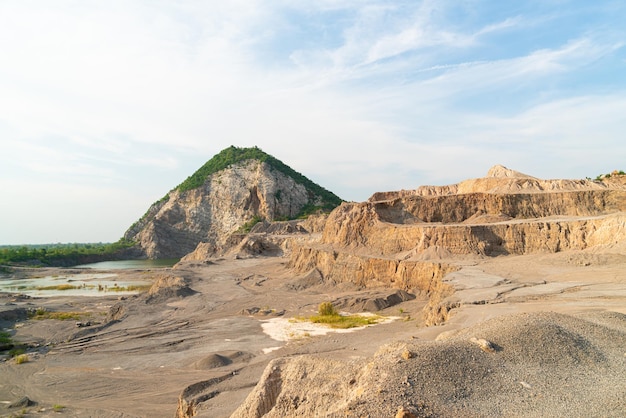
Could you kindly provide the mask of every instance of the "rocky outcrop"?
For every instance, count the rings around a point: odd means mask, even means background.
[[[415,299],[417,296],[402,290],[395,290],[387,289],[382,292],[371,294],[364,292],[359,292],[359,296],[353,296],[339,297],[332,302],[333,306],[343,311],[356,312],[377,312],[403,302]]]
[[[300,220],[269,222],[263,221],[254,225],[249,233],[234,233],[230,235],[221,247],[214,244],[202,242],[198,244],[195,250],[183,257],[180,262],[206,262],[217,256],[232,256],[240,259],[261,256],[282,256],[289,252],[300,236],[302,242],[312,233],[307,228],[320,230],[324,226],[319,226],[319,219],[325,219],[327,215],[315,215],[310,217],[318,220]]]
[[[329,223],[322,239],[323,243],[355,249],[366,248],[369,252],[379,256],[409,258],[418,257],[430,249],[436,247],[451,255],[484,255],[488,256],[545,252],[556,252],[571,249],[582,249],[601,244],[615,244],[626,238],[626,214],[619,212],[614,214],[576,217],[545,217],[530,219],[478,224],[468,223],[445,224],[437,223],[399,224],[384,222],[374,214],[371,221],[352,222],[348,221]],[[352,207],[344,216],[361,218],[368,209],[361,207]]]
[[[601,190],[618,187],[624,190],[625,176],[615,176],[595,181],[588,179],[581,180],[563,179],[555,179],[543,180],[512,170],[500,165],[496,165],[490,169],[485,177],[465,180],[457,184],[441,186],[422,186],[413,190],[406,190],[382,192],[375,193],[370,197],[369,202],[389,200],[411,196],[441,196],[474,193],[518,193],[522,192],[529,193],[538,193],[550,191]]]
[[[311,188],[309,180],[300,175],[289,175],[290,169],[280,169],[286,167],[252,158],[238,161],[201,179],[198,187],[190,187],[185,183],[172,191],[163,199],[152,205],[146,214],[126,232],[125,238],[136,242],[146,256],[150,258],[169,258],[182,257],[195,249],[199,243],[217,248],[224,247],[229,236],[258,219],[274,220],[284,218],[294,218],[306,208],[336,205],[341,200],[318,186]],[[233,147],[218,155],[241,155],[251,149],[238,149]],[[270,158],[255,148],[252,154]]]
[[[189,418],[196,415],[198,405],[206,401],[219,394],[217,391],[210,391],[210,388],[215,385],[232,378],[235,373],[231,372],[219,377],[214,378],[203,381],[197,382],[186,387],[179,396],[177,409],[175,414],[176,418]]]
[[[142,296],[147,304],[154,304],[163,302],[175,298],[183,298],[197,293],[189,287],[189,280],[177,276],[163,275],[156,280],[145,295]]]
[[[447,186],[421,188],[414,192],[378,194],[365,203],[344,203],[331,212],[316,234],[307,234],[303,224],[259,224],[233,248],[264,251],[263,242],[271,242],[272,237],[287,237],[283,243],[289,242],[288,267],[299,277],[284,286],[290,290],[342,288],[359,288],[358,295],[339,296],[331,302],[342,310],[377,311],[417,296],[426,301],[419,323],[428,326],[444,324],[463,305],[492,303],[480,292],[470,299],[463,290],[472,268],[488,257],[548,253],[576,250],[575,262],[606,264],[594,251],[579,252],[594,247],[610,247],[614,257],[620,256],[626,243],[626,187],[617,178],[609,181],[569,180],[542,180],[496,165],[485,177]],[[251,394],[232,417],[334,416],[468,416],[484,410],[486,415],[524,415],[528,410],[526,391],[538,383],[550,401],[531,412],[542,417],[558,397],[569,396],[571,402],[553,415],[568,415],[576,411],[570,389],[559,392],[555,385],[574,370],[563,370],[569,365],[591,364],[594,382],[603,377],[608,364],[621,364],[623,353],[614,340],[623,334],[623,318],[618,332],[613,324],[600,331],[604,336],[598,347],[585,342],[600,329],[597,323],[551,313],[514,316],[445,336],[431,342],[409,340],[384,347],[371,359],[343,362],[315,356],[291,355],[271,361]],[[492,281],[502,288],[494,289],[493,303],[501,303],[501,290],[522,289],[528,284],[513,284],[501,276],[490,277],[476,267],[481,280]],[[589,395],[586,382],[579,384],[578,395],[597,408],[604,400]],[[613,405],[622,399],[611,383],[619,374],[614,372],[604,386]],[[256,312],[246,309],[246,316]]]
[[[599,245],[613,245],[626,240],[626,187],[614,179],[613,183],[584,180],[541,180],[498,165],[490,170],[487,177],[436,188],[420,188],[412,193],[376,194],[366,203],[344,203],[330,214],[320,240],[295,245],[288,265],[302,274],[315,270],[329,283],[351,282],[363,287],[383,286],[425,292],[432,296],[438,295],[442,298],[450,293],[441,280],[446,274],[457,269],[459,256],[480,257],[580,250]],[[441,305],[433,306],[434,317],[443,318],[447,312],[437,312]]]
[[[441,279],[448,273],[458,269],[453,265],[443,262],[400,260],[392,258],[381,258],[369,256],[365,254],[355,254],[348,251],[337,251],[305,245],[294,246],[288,266],[297,272],[304,273],[314,270],[320,273],[325,282],[333,284],[348,283],[355,284],[364,288],[387,287],[397,288],[410,291],[430,293],[442,286]]]
[[[498,255],[503,254],[522,254],[545,251],[555,252],[567,249],[583,249],[593,245],[614,243],[625,238],[624,218],[626,209],[626,190],[622,187],[609,187],[605,185],[601,190],[594,187],[588,189],[544,192],[492,193],[481,192],[461,193],[452,195],[410,196],[389,200],[358,203],[344,203],[331,214],[323,232],[321,243],[341,248],[364,249],[377,256],[411,258],[433,247],[443,248],[450,254]],[[503,182],[521,177],[512,176],[503,178]],[[567,183],[566,179],[557,182]]]

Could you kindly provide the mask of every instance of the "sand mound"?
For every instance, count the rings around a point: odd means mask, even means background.
[[[254,355],[250,353],[241,351],[228,351],[230,352],[212,353],[200,360],[192,364],[192,367],[197,370],[208,370],[226,366],[236,363],[244,362],[248,361],[254,357]]]
[[[455,338],[465,339],[476,334],[503,347],[502,356],[513,362],[518,361],[530,366],[560,366],[567,367],[575,364],[579,366],[604,364],[606,360],[602,350],[593,343],[599,327],[582,319],[551,313],[540,313],[538,314],[524,314],[514,317],[502,317],[458,334]],[[605,329],[602,343],[606,346],[611,346],[611,340],[604,337],[612,335],[611,330]]]
[[[501,317],[465,330],[446,340],[422,342],[399,342],[382,347],[373,358],[364,363],[348,363],[304,357],[276,360],[269,365],[257,387],[232,417],[337,416],[394,416],[401,407],[419,417],[434,416],[535,416],[550,417],[573,416],[619,416],[623,413],[626,390],[623,380],[626,364],[623,343],[626,333],[626,318],[615,314],[591,316],[590,320],[552,313],[537,313]],[[486,350],[477,341],[490,348]]]
[[[228,365],[232,363],[232,360],[225,356],[215,353],[210,355],[197,362],[193,364],[194,369],[198,370],[202,370],[211,369],[222,367]]]
[[[188,280],[181,277],[163,276],[156,280],[147,293],[145,300],[147,304],[161,303],[173,298],[183,298],[197,293],[189,287]]]
[[[536,178],[529,175],[513,170],[501,165],[495,165],[488,170],[486,177],[491,178]]]
[[[27,318],[27,310],[24,308],[18,307],[20,308],[15,308],[7,304],[7,305],[0,307],[0,325],[4,325],[3,323],[7,322],[7,324],[15,322],[19,320],[23,320]]]
[[[420,252],[414,250],[414,253],[417,253],[417,257],[411,254],[413,260],[420,260],[425,261],[446,259],[451,258],[453,255],[447,248],[436,245],[433,245]]]
[[[311,288],[315,286],[322,285],[324,282],[323,278],[319,270],[315,269],[311,269],[308,273],[303,276],[296,279],[292,280],[285,284],[285,289],[296,291],[300,291]]]
[[[230,251],[237,259],[243,259],[260,256],[280,256],[282,252],[280,246],[273,242],[265,234],[249,234],[242,239],[241,242]]]

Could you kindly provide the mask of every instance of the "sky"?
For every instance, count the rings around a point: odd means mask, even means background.
[[[484,175],[496,163],[541,178],[586,178],[626,167],[626,3],[622,0],[529,0],[525,1],[477,0],[206,0],[0,0],[0,244],[116,241],[151,205],[227,146],[257,146],[347,201],[363,201],[375,192],[449,184]]]

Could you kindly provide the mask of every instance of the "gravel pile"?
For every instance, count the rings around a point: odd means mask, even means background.
[[[293,417],[297,416],[356,417],[448,417],[453,416],[476,417],[623,417],[626,409],[626,316],[612,312],[590,314],[584,318],[552,313],[521,314],[497,318],[465,330],[440,341],[405,341],[383,346],[371,360],[344,363],[309,356],[276,360],[269,365],[261,381],[233,417]]]

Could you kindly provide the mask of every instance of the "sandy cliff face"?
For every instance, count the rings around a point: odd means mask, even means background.
[[[366,287],[382,285],[429,293],[442,291],[441,278],[457,268],[459,256],[477,257],[527,254],[547,252],[552,253],[571,249],[580,250],[599,245],[612,245],[626,239],[626,189],[623,181],[597,182],[585,180],[542,180],[499,166],[490,169],[487,177],[465,181],[455,185],[421,188],[411,192],[378,193],[364,203],[344,203],[330,214],[320,240],[295,246],[291,255],[290,266],[302,273],[316,268],[328,282],[348,281]]]
[[[183,192],[176,190],[169,193],[165,201],[155,203],[142,220],[128,230],[124,238],[137,241],[148,258],[180,257],[194,250],[200,242],[218,247],[224,244],[230,234],[234,233],[246,222],[255,217],[271,220],[283,217],[295,217],[306,204],[319,204],[321,199],[301,184],[265,163],[257,160],[246,160],[209,176],[201,187]]]
[[[451,254],[497,255],[502,254],[522,254],[544,250],[557,251],[570,248],[581,249],[610,240],[610,236],[599,235],[608,223],[619,229],[625,219],[618,214],[626,208],[626,191],[619,190],[571,191],[570,192],[502,194],[475,193],[460,195],[424,197],[412,196],[382,202],[346,203],[332,213],[324,230],[322,242],[348,247],[363,247],[376,254],[387,256],[407,251],[418,253],[434,246],[446,248]]]
[[[469,179],[453,185],[435,186],[422,186],[413,190],[408,190],[377,192],[370,197],[369,202],[388,200],[413,196],[443,196],[473,193],[537,193],[553,191],[598,190],[604,190],[616,187],[624,189],[625,175],[623,180],[611,178],[602,181],[559,179],[553,179],[545,180],[512,170],[500,165],[496,165],[490,169],[485,177],[474,179]]]

